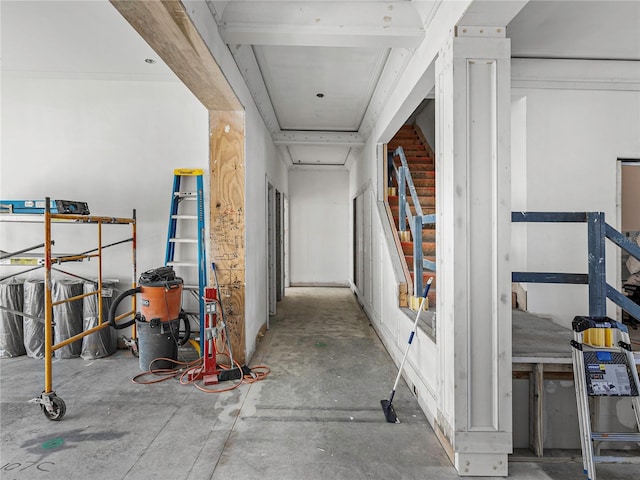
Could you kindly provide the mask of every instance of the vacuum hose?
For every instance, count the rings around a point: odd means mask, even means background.
[[[141,292],[141,288],[139,285],[138,287],[132,288],[121,293],[113,302],[110,308],[108,316],[108,322],[110,326],[117,330],[126,328],[132,325],[138,320],[143,319],[143,317],[137,312],[134,318],[123,323],[118,324],[115,320],[117,308],[123,299]],[[178,344],[181,346],[187,343],[190,337],[190,321],[185,311],[181,309],[179,319],[184,323],[184,335],[179,338]],[[152,322],[155,319],[151,319]]]
[[[126,328],[134,324],[135,322],[135,318],[121,324],[117,324],[115,320],[117,308],[122,300],[127,297],[138,293],[141,291],[141,287],[135,287],[137,288],[132,288],[121,293],[113,302],[110,308],[108,318],[108,322],[112,328],[119,330]]]
[[[179,347],[184,345],[189,341],[191,333],[191,327],[189,319],[185,311],[181,310],[179,317],[182,321],[184,325],[184,335],[179,338],[178,343]]]

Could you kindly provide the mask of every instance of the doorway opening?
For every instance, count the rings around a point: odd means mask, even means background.
[[[267,180],[267,236],[268,290],[268,310],[269,316],[276,314],[277,302],[281,300],[284,296],[285,288],[285,253],[284,230],[285,230],[284,195],[278,190]]]

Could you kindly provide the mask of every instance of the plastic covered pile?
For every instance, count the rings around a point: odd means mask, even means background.
[[[45,306],[45,285],[44,280],[26,280],[24,284],[24,301],[23,312],[28,315],[24,317],[24,345],[27,355],[32,358],[44,358],[45,349],[44,328]]]
[[[74,300],[76,301],[67,302],[53,307],[54,332],[54,343],[57,344],[82,332],[83,330],[83,300]],[[53,303],[59,302],[83,294],[83,284],[80,280],[66,279],[59,279],[53,281],[52,294],[52,299]],[[60,348],[55,351],[55,357],[60,359],[77,357],[80,356],[82,348],[82,341],[81,339]]]
[[[84,359],[95,359],[105,357],[111,355],[117,351],[117,340],[116,331],[110,327],[106,327],[83,338],[81,356]],[[98,294],[84,297],[83,302],[84,318],[83,322],[85,331],[97,326],[99,321],[98,310]],[[102,322],[106,323],[108,319],[108,312],[115,296],[115,292],[113,283],[103,282],[102,287]],[[96,282],[84,282],[84,294],[95,292],[98,286]]]
[[[14,357],[26,354],[24,345],[23,322],[23,316],[0,308],[0,357]],[[0,283],[0,305],[18,312],[23,312],[23,285],[21,282],[11,281],[13,282]]]

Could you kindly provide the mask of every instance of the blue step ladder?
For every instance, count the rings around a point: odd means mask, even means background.
[[[184,292],[190,292],[195,296],[197,292],[200,333],[200,346],[204,345],[204,339],[205,303],[204,298],[207,281],[205,234],[205,223],[203,181],[203,169],[175,169],[167,238],[165,261],[165,266],[172,266],[181,270],[180,275],[185,281]],[[195,192],[181,191],[181,185],[183,177],[195,177]],[[197,285],[186,283],[195,279],[194,269],[197,269]],[[195,202],[195,207],[187,208],[184,202]],[[177,259],[178,255],[189,255],[183,259]],[[197,223],[195,229],[193,223]],[[195,254],[197,250],[197,259]]]
[[[621,442],[640,443],[640,432],[593,432],[590,399],[594,401],[608,397],[612,398],[629,397],[636,421],[636,428],[640,429],[640,382],[632,349],[631,342],[626,326],[607,317],[577,316],[572,323],[574,338],[571,342],[574,379],[583,461],[584,472],[589,480],[596,480],[596,471],[595,466],[597,462],[606,463],[625,462],[625,457],[607,457],[595,455],[602,442]]]

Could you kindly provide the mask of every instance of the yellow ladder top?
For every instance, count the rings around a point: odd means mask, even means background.
[[[174,175],[177,176],[192,176],[203,175],[203,169],[174,169]]]

